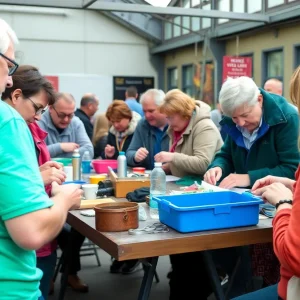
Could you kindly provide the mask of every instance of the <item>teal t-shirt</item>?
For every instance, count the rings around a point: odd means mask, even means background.
[[[0,103],[0,292],[0,299],[20,299],[37,300],[41,294],[39,290],[39,282],[42,276],[42,272],[36,268],[36,256],[35,251],[26,250],[18,246],[11,238],[5,226],[5,221],[31,212],[50,207],[53,203],[46,194],[38,167],[33,141],[32,137],[27,125],[21,116],[12,108],[1,100]]]

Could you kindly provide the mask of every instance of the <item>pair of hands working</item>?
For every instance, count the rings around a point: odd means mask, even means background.
[[[162,151],[157,154],[154,157],[155,162],[161,162],[163,163],[162,168],[167,174],[170,173],[170,169],[169,162],[173,161],[174,153],[163,151]],[[138,163],[144,160],[148,156],[149,152],[146,148],[142,147],[137,150],[135,155],[134,160]]]
[[[65,143],[60,143],[60,146],[62,150],[63,151],[67,153],[72,152],[76,149],[79,149],[80,147],[80,145],[76,143],[71,142],[67,142]]]
[[[79,185],[68,184],[66,185],[62,185],[66,178],[66,175],[63,169],[62,165],[54,161],[49,161],[39,167],[44,184],[46,185],[52,184],[52,197],[58,196],[68,202],[70,209],[74,209],[79,208],[83,191],[81,190]]]
[[[51,184],[53,183],[51,182],[55,182],[60,185],[65,181],[66,177],[66,175],[64,171],[63,170],[63,166],[60,164],[54,161],[49,161],[39,167],[40,172],[45,186]]]
[[[261,196],[264,200],[275,206],[279,201],[284,199],[293,200],[293,188],[295,181],[287,178],[282,177],[278,177],[270,175],[256,181],[253,186],[251,190],[252,193],[257,196]],[[250,179],[248,174],[230,174],[221,181],[219,187],[229,189],[235,187],[246,187],[250,185]],[[206,172],[204,176],[204,181],[215,186],[222,176],[222,169],[219,167],[214,167]],[[283,208],[287,205],[282,205],[278,208]]]

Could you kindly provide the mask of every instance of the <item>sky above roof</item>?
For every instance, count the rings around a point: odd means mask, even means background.
[[[145,0],[145,1],[154,6],[166,7],[171,1],[172,0]]]

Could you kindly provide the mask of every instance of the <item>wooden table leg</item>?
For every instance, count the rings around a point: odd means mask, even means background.
[[[148,300],[150,293],[153,280],[157,264],[158,261],[158,257],[153,257],[146,260],[150,263],[144,266],[144,274],[141,286],[139,291],[138,300]]]
[[[226,300],[223,289],[221,285],[219,277],[217,272],[216,267],[213,260],[210,252],[208,251],[204,251],[200,253],[202,253],[208,274],[210,277],[215,296],[217,300]]]

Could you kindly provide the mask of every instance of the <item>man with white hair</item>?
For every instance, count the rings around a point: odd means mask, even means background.
[[[169,151],[169,138],[167,133],[168,123],[166,116],[160,113],[157,109],[163,102],[165,94],[162,90],[154,89],[148,89],[141,97],[140,102],[141,102],[144,114],[144,118],[139,123],[134,134],[133,138],[127,151],[126,152],[128,166],[137,167],[135,166],[144,167],[149,170],[152,170],[154,166],[154,156],[161,151]]]
[[[216,155],[204,176],[204,180],[209,183],[215,185],[220,182],[219,186],[224,188],[243,187],[252,187],[255,181],[268,175],[284,177],[294,179],[294,175],[299,163],[298,138],[298,112],[289,105],[285,98],[278,95],[268,93],[258,88],[252,79],[248,77],[228,78],[222,86],[219,97],[220,104],[225,117],[220,123],[227,133],[227,138],[222,148]],[[251,247],[253,260],[253,271],[256,276],[262,276],[265,285],[276,284],[279,274],[279,264],[272,250],[272,244],[259,244]]]
[[[0,167],[1,171],[0,186],[0,263],[1,267],[0,280],[1,299],[39,299],[41,295],[39,288],[42,272],[36,268],[36,255],[34,250],[38,249],[57,236],[65,222],[68,210],[79,206],[82,192],[78,187],[63,187],[55,186],[53,190],[53,196],[50,200],[46,193],[37,163],[36,154],[31,134],[25,121],[13,108],[4,102],[0,100]],[[0,94],[4,91],[6,86],[12,83],[11,77],[19,65],[14,60],[14,46],[18,41],[14,32],[4,20],[0,19]]]
[[[293,178],[299,162],[299,155],[297,143],[298,137],[298,113],[287,103],[286,99],[278,95],[270,95],[263,90],[258,88],[251,78],[242,76],[234,79],[230,78],[224,83],[220,92],[219,100],[225,117],[221,123],[227,133],[229,138],[215,158],[204,177],[207,182],[215,184],[221,179],[220,187],[229,188],[236,187],[248,187],[253,185],[255,181],[265,176],[270,175]]]

